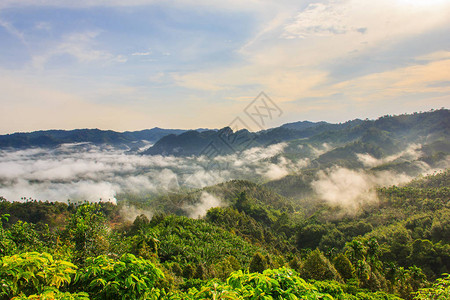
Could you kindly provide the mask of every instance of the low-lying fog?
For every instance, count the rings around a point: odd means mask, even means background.
[[[55,201],[79,200],[116,202],[117,195],[121,193],[146,194],[153,193],[157,194],[176,190],[181,187],[198,188],[233,179],[251,179],[259,182],[278,179],[290,174],[301,172],[302,168],[308,167],[313,157],[298,158],[294,161],[280,155],[286,147],[286,143],[275,144],[265,148],[259,147],[248,149],[242,153],[216,157],[212,159],[201,157],[146,156],[129,153],[125,150],[107,146],[85,144],[66,144],[54,149],[0,150],[0,195],[10,201],[22,201],[26,198]],[[365,153],[358,154],[357,159],[367,168],[355,170],[335,167],[319,171],[311,185],[317,196],[333,205],[338,205],[351,209],[363,202],[376,201],[374,186],[385,186],[407,182],[413,178],[403,174],[399,174],[392,171],[367,171],[371,167],[401,158],[413,160],[420,156],[419,146],[411,145],[401,153],[378,160]],[[218,201],[205,201],[209,196],[204,194],[197,207],[190,208],[194,214],[206,211],[210,206],[201,203],[214,203]],[[313,150],[316,156],[332,149],[328,144]],[[425,163],[416,161],[424,173],[432,171]]]
[[[99,201],[99,200],[115,202],[117,193],[160,193],[182,187],[202,187],[237,178],[251,178],[260,177],[267,180],[281,178],[297,168],[289,165],[289,161],[281,157],[274,162],[268,160],[284,150],[285,144],[273,145],[267,148],[251,148],[238,155],[221,156],[211,160],[206,157],[191,157],[185,158],[169,156],[145,156],[137,154],[129,154],[123,149],[118,149],[111,146],[98,146],[90,144],[66,144],[54,149],[0,150],[0,195],[11,201],[20,201],[23,197],[41,200],[57,201],[78,200]]]

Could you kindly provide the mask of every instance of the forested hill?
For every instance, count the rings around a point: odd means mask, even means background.
[[[279,127],[254,133],[244,130],[233,132],[228,126],[216,132],[212,131],[198,132],[190,131],[177,135],[170,135],[163,138],[143,153],[153,155],[157,154],[181,156],[202,155],[207,146],[213,144],[217,153],[222,155],[240,151],[257,146],[265,146],[281,142],[287,142],[301,139],[303,143],[333,143],[341,146],[358,147],[364,150],[365,145],[377,144],[385,148],[389,152],[399,151],[403,147],[409,143],[431,143],[438,140],[449,141],[450,123],[450,112],[446,109],[441,109],[428,112],[381,117],[376,120],[354,120],[339,124],[305,122],[290,123]],[[361,144],[349,144],[357,142]]]
[[[450,299],[450,278],[447,274],[450,270],[450,170],[425,177],[420,177],[404,186],[393,186],[376,190],[378,201],[362,206],[360,211],[346,212],[320,201],[314,204],[308,214],[299,206],[289,206],[287,200],[269,189],[248,181],[236,180],[202,189],[196,193],[222,194],[229,200],[220,207],[210,208],[205,217],[197,219],[161,211],[149,218],[139,214],[132,223],[124,218],[131,205],[139,205],[141,211],[154,208],[155,202],[151,200],[136,202],[71,204],[33,201],[23,203],[0,200],[0,215],[4,215],[0,224],[0,298],[5,299],[115,299],[258,299],[263,295],[266,299],[396,299]],[[172,204],[182,208],[187,204],[195,206],[196,198],[190,192],[174,196]]]

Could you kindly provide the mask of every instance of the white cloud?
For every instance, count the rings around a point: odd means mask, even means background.
[[[139,209],[134,206],[130,205],[125,205],[121,207],[120,213],[123,218],[127,221],[129,222],[133,222],[136,218],[137,216],[144,215],[150,220],[154,213],[148,210]]]
[[[52,28],[51,24],[49,23],[51,22],[47,22],[41,21],[42,22],[37,22],[35,25],[35,29],[40,30],[46,31],[50,31]]]
[[[102,32],[98,30],[91,30],[93,31],[78,32],[69,34],[63,37],[61,41],[57,42],[45,52],[41,54],[33,56],[32,61],[32,65],[37,68],[43,68],[52,57],[63,55],[68,55],[72,56],[82,63],[88,63],[96,61],[107,62],[114,62],[123,63],[127,61],[126,57],[122,55],[115,55],[105,50],[100,50],[96,49],[96,39]]]
[[[336,5],[332,2],[327,4],[321,3],[315,3],[309,4],[307,8],[298,14],[293,22],[285,26],[285,32],[282,36],[289,39],[292,38],[304,38],[310,36],[329,36],[339,34],[344,34],[350,31],[356,30],[348,19],[349,15],[349,7],[344,5]]]
[[[146,51],[148,52],[135,52],[130,55],[134,56],[148,56],[152,54],[152,52],[150,51]]]
[[[87,143],[65,144],[54,149],[0,150],[0,194],[10,200],[18,200],[24,196],[42,200],[63,201],[68,199],[97,201],[101,198],[115,200],[117,193],[164,193],[177,190],[182,186],[190,188],[199,188],[238,178],[253,178],[258,175],[266,179],[277,179],[300,168],[283,157],[277,157],[285,147],[285,143],[262,147],[249,149],[239,156],[235,154],[214,158],[223,168],[208,169],[208,157],[200,157],[146,156],[130,154],[125,154],[126,149],[116,149],[110,146],[98,146]]]
[[[191,205],[185,207],[184,210],[186,210],[190,218],[200,218],[205,216],[207,212],[210,208],[223,206],[223,202],[218,198],[206,192],[202,192],[198,203]]]
[[[438,51],[430,53],[416,57],[415,59],[419,61],[433,61],[446,60],[450,59],[450,51],[441,50],[443,51]]]
[[[394,97],[405,97],[410,94],[435,92],[438,88],[433,88],[426,86],[430,79],[421,75],[409,81],[404,80],[414,73],[431,74],[431,65],[426,72],[421,64],[399,68],[397,63],[405,58],[409,53],[395,54],[391,58],[375,57],[366,64],[374,64],[374,61],[390,59],[394,70],[364,75],[336,84],[341,78],[333,78],[329,68],[342,60],[357,60],[361,57],[371,57],[371,53],[386,51],[402,43],[433,30],[447,26],[450,2],[440,1],[432,1],[427,5],[418,2],[392,1],[362,1],[351,0],[347,1],[330,1],[323,3],[313,3],[296,12],[276,9],[267,22],[272,25],[264,27],[247,41],[238,52],[244,59],[243,63],[181,74],[177,74],[176,80],[179,85],[196,90],[212,92],[227,91],[229,95],[237,87],[257,84],[259,88],[268,92],[275,101],[281,102],[314,98],[318,101],[329,101],[323,105],[319,103],[302,105],[299,111],[324,111],[334,104],[331,99],[334,95],[343,93],[346,100],[353,103],[365,99],[375,102],[384,101],[385,90],[392,91],[388,76],[394,72],[402,82]],[[433,76],[444,80],[449,77],[443,71],[447,66],[442,66],[441,71]],[[446,55],[441,50],[433,55]],[[241,94],[231,99],[246,96]],[[439,92],[449,92],[442,88]]]
[[[381,186],[396,185],[410,181],[412,178],[406,175],[385,171],[374,173],[369,173],[363,170],[351,170],[344,168],[339,168],[335,167],[327,170],[319,172],[317,180],[313,181],[311,185],[313,189],[319,198],[324,200],[333,206],[337,206],[343,208],[348,214],[354,214],[358,212],[361,207],[367,204],[374,203],[378,201],[375,188]]]
[[[410,144],[406,149],[395,154],[384,157],[385,158],[378,159],[366,153],[357,153],[356,155],[359,161],[363,163],[364,166],[369,167],[375,167],[386,163],[390,163],[397,160],[401,159],[404,161],[412,161],[416,160],[424,154],[419,149],[423,146],[419,144]]]
[[[13,25],[11,23],[0,19],[0,26],[2,27],[13,36],[19,40],[25,45],[27,45],[27,43],[25,39],[24,33],[19,30]]]
[[[450,59],[447,60],[433,61],[429,63],[397,68],[384,72],[374,73],[349,80],[338,83],[330,87],[330,91],[339,91],[349,98],[357,102],[366,102],[394,99],[407,95],[414,96],[430,93],[443,95],[448,101],[450,96],[450,86],[446,84],[440,85],[435,83],[446,82],[450,80]],[[430,102],[432,98],[428,97]]]

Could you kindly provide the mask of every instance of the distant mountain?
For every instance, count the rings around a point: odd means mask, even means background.
[[[446,108],[429,112],[380,117],[376,120],[364,120],[356,119],[344,123],[334,124],[323,122],[316,123],[307,121],[285,124],[279,127],[253,133],[245,130],[234,132],[227,127],[217,131],[206,131],[202,132],[190,131],[177,135],[169,135],[158,141],[155,145],[143,153],[150,155],[165,155],[186,156],[207,154],[211,156],[241,151],[256,146],[264,146],[287,141],[293,147],[288,147],[291,154],[295,155],[305,152],[298,147],[307,144],[311,145],[332,144],[335,149],[327,153],[322,154],[316,161],[321,164],[332,164],[340,160],[357,160],[355,153],[367,153],[377,158],[398,152],[411,143],[429,144],[438,141],[442,141],[435,145],[447,149],[450,129],[450,112]]]
[[[299,122],[287,123],[281,126],[283,128],[298,130],[303,130],[308,128],[315,127],[321,125],[330,124],[326,122],[316,122],[318,123],[307,121],[297,121]]]
[[[66,143],[79,143],[108,144],[116,146],[126,146],[134,153],[149,143],[143,145],[142,141],[147,141],[154,145],[142,153],[146,155],[154,155],[195,156],[202,155],[213,156],[234,153],[256,146],[265,146],[282,142],[288,142],[287,152],[291,155],[300,157],[305,155],[307,148],[299,149],[305,145],[316,145],[329,144],[333,145],[333,150],[323,154],[315,160],[321,165],[333,164],[337,161],[351,161],[352,166],[355,166],[355,153],[367,153],[377,158],[398,152],[411,143],[418,143],[424,146],[423,152],[431,156],[449,152],[450,112],[446,109],[441,109],[428,112],[381,117],[376,120],[363,120],[357,119],[337,124],[322,122],[301,121],[282,125],[282,126],[258,132],[251,132],[244,130],[233,132],[229,126],[216,131],[203,128],[192,130],[170,129],[155,128],[138,131],[115,132],[110,130],[88,129],[39,131],[28,133],[17,133],[0,136],[0,149],[8,148],[53,147]]]
[[[332,124],[324,122],[313,123],[313,122],[304,121],[295,123],[286,124],[279,127],[261,131],[256,133],[245,130],[234,132],[228,127],[215,131],[210,130],[201,132],[195,131],[190,131],[177,135],[175,134],[166,136],[160,140],[152,147],[143,153],[147,155],[163,155],[186,156],[209,154],[223,155],[242,151],[251,147],[268,145],[297,139],[310,137],[322,132],[352,127],[358,125],[359,121],[351,121],[344,124]]]
[[[129,131],[123,132],[123,134],[127,139],[135,141],[138,140],[146,140],[151,142],[155,142],[162,138],[162,137],[166,136],[170,134],[180,134],[184,132],[186,132],[186,130],[176,129],[164,129],[156,127],[155,128],[142,130],[140,131]],[[205,129],[199,129],[202,131]]]
[[[153,143],[165,136],[171,134],[180,134],[186,131],[178,129],[165,129],[154,127],[156,128],[138,131],[117,132],[109,130],[89,129],[63,130],[56,130],[38,131],[27,133],[17,133],[4,135],[0,135],[0,148],[17,148],[40,147],[52,147],[67,143],[78,143],[87,142],[95,144],[108,144],[117,145],[121,144],[128,145],[138,141],[145,140]]]
[[[203,155],[201,154],[215,156],[221,154],[229,154],[244,149],[250,145],[253,141],[254,134],[246,130],[242,130],[237,132],[233,132],[230,127],[226,127],[217,131],[210,130],[201,132],[195,131],[188,131],[178,135],[173,134],[165,136],[155,143],[155,145],[144,152],[143,154],[152,155],[169,155],[180,156]]]

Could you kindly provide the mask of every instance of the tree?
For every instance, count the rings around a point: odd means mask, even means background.
[[[137,216],[134,221],[131,229],[131,233],[135,233],[139,231],[140,230],[144,230],[145,228],[150,222],[146,215],[142,214],[138,216]]]
[[[329,224],[310,224],[300,229],[297,234],[297,246],[299,249],[306,248],[312,249],[316,248],[319,244],[322,238],[325,234],[333,229],[333,226]]]
[[[417,239],[412,244],[411,254],[408,258],[410,261],[419,266],[422,267],[426,274],[430,276],[434,275],[433,270],[440,268],[439,257],[434,249],[433,243],[429,240],[425,240]]]
[[[0,257],[7,255],[10,255],[15,253],[17,247],[15,243],[11,238],[11,236],[10,232],[4,229],[3,226],[3,221],[7,222],[10,215],[9,214],[5,214],[0,216]],[[4,201],[2,197],[0,197],[0,201]]]
[[[66,229],[66,233],[75,244],[75,261],[79,263],[83,264],[87,257],[97,256],[107,252],[109,244],[108,238],[109,232],[105,216],[104,216],[98,203],[85,203],[78,207],[76,213],[71,216],[69,223]]]
[[[142,228],[138,230],[137,234],[132,237],[132,243],[131,252],[136,255],[140,256],[147,259],[152,259],[150,258],[156,259],[158,256],[158,251],[160,243],[156,236],[156,234],[152,229],[148,228]]]
[[[200,264],[197,265],[195,270],[194,275],[193,277],[197,279],[202,279],[202,280],[206,279],[206,270],[204,265],[200,263]]]
[[[294,256],[289,262],[289,267],[294,270],[296,271],[300,271],[299,270],[301,266],[301,263],[297,257],[298,256]]]
[[[252,259],[250,262],[249,271],[253,273],[254,272],[262,273],[263,271],[267,269],[268,266],[265,258],[261,253],[257,252],[256,252],[252,258]]]
[[[319,244],[319,248],[323,250],[324,251],[329,250],[334,248],[336,249],[340,249],[344,246],[345,242],[344,236],[342,232],[335,228],[334,229],[327,233],[323,235]]]
[[[344,280],[348,280],[354,277],[355,269],[354,267],[350,261],[345,255],[341,253],[335,257],[333,261],[334,265],[334,266]]]
[[[340,281],[342,280],[338,272],[326,257],[322,253],[320,250],[316,249],[309,254],[305,260],[302,265],[301,270],[302,277],[309,279],[320,280],[335,280]]]
[[[249,206],[249,201],[247,197],[246,192],[241,192],[236,199],[235,205],[236,209],[240,212],[248,210]]]
[[[187,264],[187,266],[186,264],[183,270],[183,272],[182,274],[184,278],[189,279],[193,278],[194,274],[195,271],[193,266],[191,264]]]
[[[364,244],[360,241],[355,239],[350,242],[346,243],[346,247],[347,249],[346,253],[354,265],[360,260],[364,260],[365,258],[365,254],[366,250]]]

